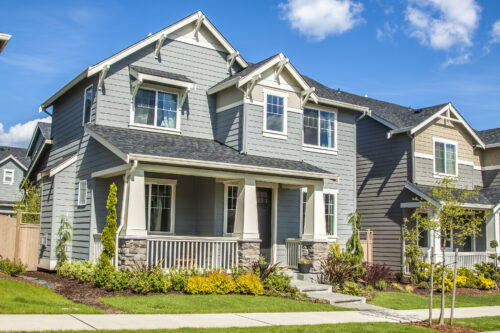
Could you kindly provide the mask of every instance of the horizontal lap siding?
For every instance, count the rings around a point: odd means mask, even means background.
[[[485,188],[486,187],[500,187],[500,170],[488,170],[482,172],[483,180]]]
[[[46,246],[40,242],[40,250],[41,258],[48,259],[55,259],[54,250],[56,240],[55,235],[52,231],[53,204],[54,188],[54,181],[53,177],[46,177],[41,181],[42,191],[41,201],[40,230],[40,235],[44,234],[46,238]],[[51,245],[54,244],[54,247]]]
[[[441,178],[436,178],[434,175],[434,167],[433,160],[424,158],[416,157],[415,160],[415,183],[425,185],[432,186],[436,184]],[[480,174],[477,182],[475,178],[474,168],[470,165],[458,164],[458,174],[460,177],[458,184],[460,186],[467,187],[471,188],[476,185],[481,185],[482,181],[480,183]]]
[[[411,164],[409,155],[410,149],[410,139],[403,135],[397,135],[387,140],[386,133],[388,129],[371,118],[366,117],[358,122],[357,135],[357,204],[362,216],[362,224],[364,229],[370,229],[374,231],[374,262],[382,264],[386,264],[396,271],[401,270],[401,227],[403,220],[403,212],[400,206],[401,202],[411,201],[412,195],[403,187],[411,172]]]
[[[0,164],[0,201],[9,201],[13,202],[21,198],[22,194],[19,190],[19,186],[24,176],[24,170],[16,163],[11,159],[10,159]],[[4,184],[4,173],[6,169],[14,170],[14,179],[13,184]]]
[[[79,242],[79,228],[75,221],[74,203],[75,191],[75,164],[72,164],[54,176],[54,187],[53,208],[52,227],[53,239],[54,241],[52,246],[55,251],[55,244],[58,238],[58,232],[62,217],[66,216],[69,222],[73,227],[72,242],[68,249],[70,258],[74,258],[75,250]]]
[[[215,140],[216,140],[236,150],[241,151],[242,147],[242,119],[241,115],[243,111],[243,105],[240,105],[225,111],[216,113],[217,120],[216,125]]]

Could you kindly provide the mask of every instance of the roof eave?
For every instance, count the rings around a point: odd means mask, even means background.
[[[350,109],[357,111],[363,112],[370,116],[372,115],[372,114],[371,110],[367,107],[357,105],[326,98],[320,97],[318,97],[318,103],[323,104],[339,107]]]
[[[46,108],[53,104],[56,100],[72,88],[84,79],[88,77],[90,77],[89,72],[89,68],[87,68],[72,80],[59,90],[53,95],[39,106],[39,112],[41,112]]]
[[[486,149],[491,148],[499,148],[500,146],[500,142],[498,143],[486,144],[485,147]]]

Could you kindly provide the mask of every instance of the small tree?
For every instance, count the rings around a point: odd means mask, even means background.
[[[23,195],[19,199],[15,201],[14,208],[15,212],[19,210],[23,212],[32,213],[38,213],[36,214],[23,214],[23,223],[39,224],[39,215],[41,207],[41,191],[40,187],[29,180],[25,178],[22,188]]]
[[[346,244],[346,252],[351,253],[357,262],[357,263],[361,264],[364,258],[364,253],[362,245],[359,236],[359,232],[361,229],[361,215],[358,209],[352,213],[348,216],[348,220],[351,225],[352,229],[352,235],[348,240]]]
[[[493,240],[491,241],[490,242],[490,247],[495,250],[495,254],[490,256],[491,259],[494,259],[495,265],[495,272],[499,271],[498,270],[498,254],[497,250],[498,246],[499,245],[497,240]]]
[[[67,251],[67,247],[72,241],[72,234],[73,228],[68,219],[67,215],[61,215],[60,218],[61,220],[59,229],[58,229],[56,246],[55,250],[57,257],[58,262],[57,263],[57,267],[60,267],[61,264],[68,261]]]
[[[99,263],[101,267],[110,266],[111,262],[115,255],[115,240],[117,229],[117,215],[116,211],[117,195],[117,188],[114,182],[110,186],[110,188],[106,206],[108,213],[106,220],[106,226],[102,232],[101,239],[103,247],[103,250],[100,256]]]

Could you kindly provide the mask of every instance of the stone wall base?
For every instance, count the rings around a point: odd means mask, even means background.
[[[249,269],[253,263],[259,260],[260,252],[260,246],[261,240],[238,240],[238,267],[244,269]]]
[[[303,240],[301,242],[302,248],[302,252],[301,254],[303,258],[309,259],[312,265],[311,269],[311,273],[321,273],[321,265],[323,261],[327,259],[328,251],[328,243],[325,241],[313,241]]]
[[[147,239],[135,239],[119,238],[118,260],[118,264],[119,268],[131,269],[138,265],[145,265],[147,262]]]

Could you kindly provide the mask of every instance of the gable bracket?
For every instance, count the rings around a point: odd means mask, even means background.
[[[162,46],[164,42],[167,37],[167,34],[163,34],[158,40],[155,49],[155,59],[157,59],[159,58],[159,54]]]
[[[138,91],[140,87],[143,82],[142,79],[138,79],[132,83],[132,87],[131,102],[133,102]]]
[[[253,77],[252,78],[248,84],[247,87],[245,95],[246,98],[250,98],[252,92],[254,87],[255,87],[256,83],[261,79],[261,75],[259,74]]]
[[[100,73],[99,78],[98,85],[98,89],[99,91],[102,90],[102,87],[104,83],[104,80],[106,76],[110,69],[110,65],[108,63],[102,70]]]
[[[301,108],[303,108],[307,101],[311,95],[311,94],[315,92],[315,87],[311,87],[307,89],[302,91],[301,94]]]
[[[196,22],[195,28],[194,31],[194,35],[198,40],[198,33],[205,18],[205,15],[200,15],[202,16],[199,16]]]
[[[233,65],[236,59],[239,55],[239,51],[237,51],[232,53],[227,56],[227,72],[229,73],[231,68]]]
[[[190,88],[186,88],[182,95],[180,99],[180,101],[178,105],[178,110],[181,110],[186,98],[188,94],[191,89]]]
[[[276,69],[274,77],[275,82],[278,78],[281,73],[287,64],[290,62],[288,58],[287,58],[280,60],[276,65]]]

